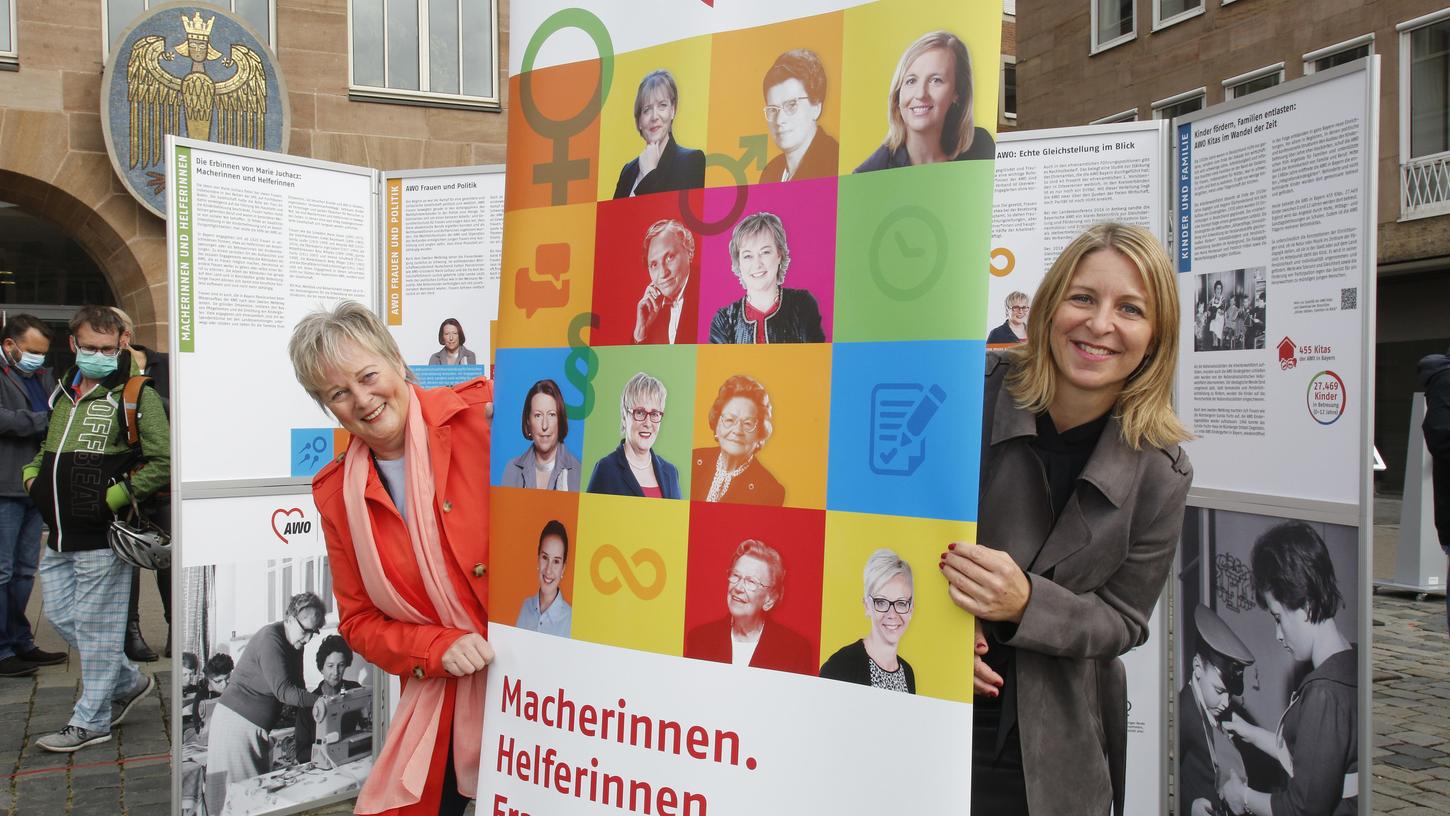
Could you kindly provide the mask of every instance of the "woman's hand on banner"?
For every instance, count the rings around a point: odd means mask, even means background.
[[[444,654],[441,659],[442,667],[455,677],[468,676],[484,669],[495,657],[494,650],[487,640],[477,633],[467,633],[455,641]]]
[[[1031,585],[1026,576],[1009,555],[1004,552],[975,544],[954,541],[942,556],[940,567],[947,581],[950,598],[961,608],[979,618],[991,621],[1019,622],[1030,597]]]

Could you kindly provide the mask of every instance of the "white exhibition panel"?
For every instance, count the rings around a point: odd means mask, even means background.
[[[1010,292],[1023,292],[1030,298],[1065,245],[1092,224],[1111,221],[1147,228],[1167,245],[1167,122],[1155,121],[1005,133],[999,134],[993,200],[992,256],[986,303],[986,325],[989,330],[1005,321],[1004,302]]]
[[[465,347],[474,352],[478,366],[489,364],[490,323],[497,319],[504,212],[504,174],[501,166],[488,171],[466,172],[467,167],[448,171],[414,171],[385,174],[382,197],[384,274],[381,312],[410,367],[424,366],[440,348],[439,336],[442,320],[456,319],[465,331]]]
[[[1370,184],[1373,126],[1364,111],[1369,71],[1356,70],[1177,126],[1177,264],[1181,279],[1181,339],[1178,384],[1178,413],[1198,439],[1186,445],[1195,467],[1195,488],[1354,505],[1361,500],[1365,412],[1372,410],[1364,377],[1365,309],[1372,293],[1363,291],[1367,269],[1373,269],[1374,188]],[[1243,336],[1234,330],[1231,304],[1240,293],[1251,315]],[[1254,311],[1262,311],[1261,328],[1254,329]]]
[[[292,428],[330,428],[335,425],[294,380],[286,347],[293,327],[305,313],[349,298],[373,307],[377,273],[375,192],[377,174],[366,168],[343,166],[175,138],[169,148],[174,213],[168,222],[172,287],[171,334],[174,406],[173,470],[178,483],[290,478],[293,474]]]
[[[493,789],[480,792],[479,813],[528,813],[567,816],[612,812],[712,813],[891,813],[927,816],[964,813],[970,801],[969,772],[953,763],[960,745],[936,744],[924,734],[970,739],[972,706],[918,695],[895,694],[870,687],[793,674],[626,650],[492,624],[489,637],[498,654],[488,673],[481,779],[496,771]],[[647,717],[656,740],[648,749],[632,729],[618,742],[614,729],[601,736],[599,721],[585,726],[583,708],[590,705],[612,730],[620,714]],[[678,723],[683,734],[678,751],[659,748],[660,723]],[[649,785],[651,810],[629,803],[635,781]],[[557,722],[560,695],[574,704],[574,728]],[[812,744],[835,746],[830,752],[800,751],[802,733],[810,734]],[[527,685],[516,678],[521,653],[528,654]],[[710,745],[690,752],[692,726]],[[606,774],[622,778],[620,807]],[[660,797],[677,796],[672,811],[659,807]],[[529,718],[528,693],[537,695],[537,714]],[[704,797],[686,807],[684,792]],[[581,660],[592,668],[584,674],[576,669]],[[710,699],[708,709],[690,703]]]

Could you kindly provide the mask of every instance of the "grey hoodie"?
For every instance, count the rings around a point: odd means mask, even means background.
[[[33,459],[47,433],[50,412],[32,410],[21,373],[11,365],[2,365],[0,369],[0,498],[26,498],[27,494],[22,485],[21,469]],[[48,368],[42,367],[32,375],[48,395],[55,389],[56,383]]]

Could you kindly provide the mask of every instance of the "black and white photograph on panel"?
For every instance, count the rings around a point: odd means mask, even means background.
[[[1186,511],[1180,554],[1177,621],[1178,812],[1197,816],[1254,813],[1358,814],[1359,682],[1357,530],[1347,526],[1192,507]]]
[[[1265,267],[1199,273],[1194,298],[1194,352],[1263,349],[1265,345],[1267,294]]]
[[[372,767],[374,754],[373,698],[375,671],[338,633],[338,617],[326,555],[187,568],[184,574],[184,595],[188,613],[182,648],[182,816],[249,816],[295,810],[301,805],[356,794]]]

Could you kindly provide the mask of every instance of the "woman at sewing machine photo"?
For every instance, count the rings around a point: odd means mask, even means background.
[[[334,634],[324,638],[318,649],[315,662],[323,677],[312,691],[322,699],[335,697],[345,691],[362,687],[359,682],[345,678],[344,674],[353,663],[354,655],[352,650],[340,635]],[[312,709],[298,709],[294,737],[297,762],[312,761],[312,746],[315,740],[315,722]]]

